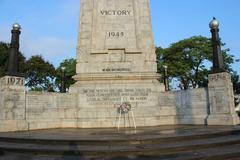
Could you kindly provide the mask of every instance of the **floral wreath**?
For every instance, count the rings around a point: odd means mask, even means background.
[[[123,102],[121,105],[117,105],[118,114],[119,113],[125,114],[128,113],[130,110],[131,112],[131,104],[128,102]]]

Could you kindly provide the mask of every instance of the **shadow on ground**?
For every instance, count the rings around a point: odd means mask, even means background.
[[[82,160],[84,159],[82,153],[79,151],[77,143],[76,143],[72,141],[70,141],[68,147],[69,145],[69,150],[63,153],[63,155],[61,159],[63,160],[67,159],[65,160]]]

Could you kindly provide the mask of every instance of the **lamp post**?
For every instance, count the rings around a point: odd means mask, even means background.
[[[66,68],[65,67],[61,67],[61,93],[66,93],[66,88],[65,75],[65,70]]]
[[[12,76],[20,76],[19,71],[19,39],[21,32],[21,27],[18,23],[14,23],[12,27],[11,33],[12,33],[10,48],[9,53],[8,66],[8,70],[7,75]]]
[[[209,26],[211,30],[212,35],[212,39],[213,55],[213,64],[212,73],[218,73],[225,72],[224,64],[223,59],[223,57],[221,53],[221,42],[219,36],[219,23],[214,16],[213,19],[210,23]]]
[[[163,66],[164,70],[164,81],[165,91],[169,91],[169,87],[168,78],[168,73],[167,69],[168,71],[168,66],[165,65]]]

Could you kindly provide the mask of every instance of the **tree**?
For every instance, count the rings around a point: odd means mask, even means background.
[[[74,84],[75,82],[76,81],[72,78],[75,74],[76,76],[76,59],[68,59],[64,60],[64,61],[60,63],[60,65],[57,69],[56,83],[60,90],[61,86],[61,71],[62,73],[61,67],[65,67],[65,80],[66,88],[69,89],[70,85]]]
[[[10,45],[9,43],[1,42],[0,43],[0,77],[2,77],[7,73],[8,61]],[[26,59],[24,55],[20,52],[19,55],[19,72],[22,73],[26,73],[24,72],[25,70],[25,63]]]
[[[162,48],[157,48],[158,68],[161,73],[163,65],[167,65],[169,69],[168,70],[168,75],[172,78],[177,78],[182,85],[179,87],[182,89],[187,89],[190,87],[196,88],[197,87],[206,87],[207,83],[207,76],[210,70],[206,67],[206,62],[212,62],[212,52],[211,39],[201,36],[196,36],[186,39],[182,40],[178,42],[171,44],[170,47],[164,49]],[[225,60],[225,65],[227,70],[231,71],[231,67],[230,64],[233,63],[233,56],[228,54],[229,49],[221,50]],[[221,44],[224,45],[226,44]]]
[[[54,82],[56,74],[56,72],[54,66],[48,62],[44,60],[42,56],[38,55],[34,56],[33,56],[28,60],[26,62],[26,86],[30,88],[31,90],[36,91],[53,91],[54,86]]]
[[[7,43],[0,42],[0,77],[4,76],[7,70],[7,58],[9,46]]]
[[[232,74],[232,78],[234,93],[236,94],[240,94],[240,78],[238,74],[237,76],[237,72],[233,72]]]

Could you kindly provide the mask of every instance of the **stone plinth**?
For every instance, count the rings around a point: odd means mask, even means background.
[[[25,96],[24,77],[6,76],[0,79],[0,131],[11,131],[24,130],[28,130],[28,123],[26,122],[25,105]]]
[[[116,127],[116,118],[118,117],[116,105],[120,105],[124,102],[129,102],[132,106],[133,111],[135,116],[137,125],[140,126],[150,126],[159,124],[156,119],[160,119],[159,109],[159,100],[158,102],[159,95],[163,88],[157,81],[137,80],[117,80],[101,81],[80,81],[76,83],[73,87],[71,91],[78,95],[78,104],[79,110],[77,115],[78,119],[78,127],[85,128],[112,127]]]
[[[210,125],[234,125],[239,124],[239,119],[235,111],[234,99],[233,86],[231,80],[231,76],[228,72],[225,72],[221,73],[209,74],[209,80],[208,89],[209,93],[210,109],[210,114],[207,121],[209,126]]]

